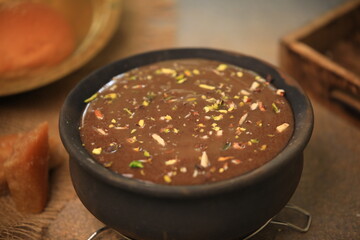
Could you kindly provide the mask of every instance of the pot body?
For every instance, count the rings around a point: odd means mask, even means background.
[[[106,225],[134,239],[141,240],[191,240],[195,239],[199,240],[240,239],[252,233],[263,225],[283,208],[289,200],[298,185],[302,170],[303,158],[300,151],[291,161],[280,168],[278,172],[271,175],[252,185],[215,195],[191,198],[177,198],[162,196],[149,196],[141,193],[125,190],[109,184],[94,176],[81,166],[76,159],[70,158],[70,167],[72,180],[76,191],[80,199],[90,212]]]
[[[225,51],[210,49],[193,49],[172,49],[156,51],[138,55],[115,62],[93,73],[79,83],[67,97],[60,114],[59,126],[61,139],[70,156],[70,171],[74,187],[80,199],[88,210],[103,223],[127,236],[139,240],[180,240],[195,239],[199,240],[238,239],[250,234],[262,226],[285,206],[296,189],[299,182],[303,166],[303,151],[311,136],[313,125],[313,116],[311,104],[296,82],[272,66],[257,59],[239,54]],[[128,179],[105,168],[95,161],[82,145],[78,129],[80,125],[82,114],[86,106],[84,100],[96,92],[113,77],[134,68],[159,61],[177,59],[183,58],[202,58],[220,61],[235,65],[256,72],[264,77],[271,74],[275,87],[284,89],[288,100],[293,110],[295,123],[293,135],[288,144],[275,158],[262,166],[250,172],[234,178],[214,183],[191,186],[169,186],[144,182],[133,179]]]

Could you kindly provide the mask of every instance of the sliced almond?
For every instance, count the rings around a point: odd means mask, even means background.
[[[282,132],[286,130],[290,125],[291,124],[285,123],[282,124],[276,127],[277,132],[281,133]]]
[[[163,138],[162,138],[157,134],[153,133],[155,134],[152,134],[152,138],[157,141],[160,145],[164,147],[166,144]]]
[[[177,159],[169,159],[171,160],[167,160],[165,163],[166,166],[169,166],[175,164],[177,161]]]
[[[245,113],[240,119],[238,123],[240,124],[238,125],[242,125],[245,121],[248,115],[248,113]]]
[[[203,151],[202,154],[201,158],[200,165],[205,168],[209,166],[210,164],[206,151]]]
[[[251,91],[255,91],[259,86],[260,88],[260,83],[256,81],[254,81],[250,87],[249,91],[250,90]]]

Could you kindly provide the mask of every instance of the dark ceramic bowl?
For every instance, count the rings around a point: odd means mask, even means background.
[[[271,65],[254,58],[231,52],[209,49],[170,49],[146,53],[130,57],[110,64],[96,71],[81,81],[71,92],[66,99],[60,114],[60,132],[63,143],[70,156],[70,171],[74,187],[80,199],[88,210],[103,223],[129,237],[140,240],[181,239],[213,240],[226,239],[236,239],[247,236],[263,225],[285,206],[296,189],[301,176],[303,165],[303,151],[308,142],[312,132],[313,124],[313,116],[311,104],[296,82]],[[85,106],[84,100],[96,92],[114,76],[140,66],[164,60],[177,59],[183,58],[202,58],[221,61],[255,71],[264,77],[269,73],[273,78],[273,85],[286,91],[286,97],[291,104],[295,120],[294,134],[285,149],[272,160],[257,169],[243,175],[227,180],[208,184],[189,186],[171,186],[148,183],[124,177],[109,170],[97,163],[82,145],[78,129]]]

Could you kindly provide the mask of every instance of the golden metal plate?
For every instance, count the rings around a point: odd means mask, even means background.
[[[122,0],[116,0],[43,0],[35,2],[44,2],[60,11],[69,21],[75,32],[76,47],[72,54],[60,63],[54,66],[30,71],[25,73],[15,72],[0,76],[0,96],[12,95],[41,87],[58,80],[84,65],[96,55],[108,42],[114,33],[120,21],[122,6]],[[0,4],[5,1],[0,0]]]

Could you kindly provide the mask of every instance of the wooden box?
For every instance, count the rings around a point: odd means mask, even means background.
[[[280,67],[296,79],[310,95],[336,110],[360,121],[359,114],[360,116],[360,0],[352,0],[320,17],[309,24],[282,38],[280,44]]]

